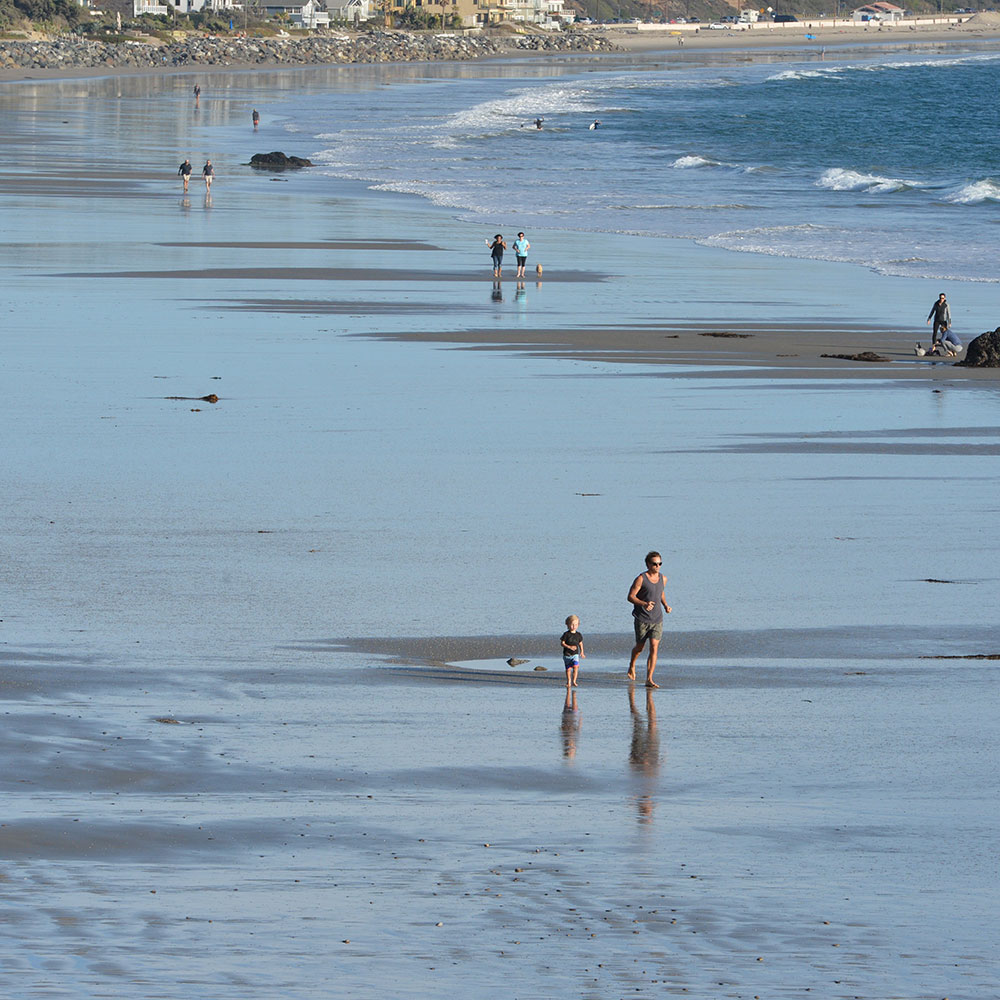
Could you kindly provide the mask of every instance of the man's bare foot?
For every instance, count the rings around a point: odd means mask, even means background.
[[[629,670],[626,675],[627,680],[635,681],[635,674],[634,670]]]
[[[645,686],[648,688],[658,688],[660,686],[651,680],[647,680]]]
[[[572,685],[573,688],[578,687],[578,683],[577,682],[573,682]]]

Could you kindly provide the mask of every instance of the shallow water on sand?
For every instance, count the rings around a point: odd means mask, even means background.
[[[997,653],[995,506],[1000,395],[990,381],[822,375],[709,363],[694,350],[685,366],[391,339],[417,331],[570,329],[589,324],[770,317],[828,322],[842,313],[845,281],[879,326],[933,288],[835,266],[784,261],[765,271],[746,256],[612,236],[567,247],[540,231],[546,281],[492,288],[477,231],[428,206],[303,176],[276,182],[238,167],[252,149],[278,146],[273,134],[249,135],[249,108],[299,80],[330,86],[323,74],[217,76],[193,119],[189,78],[35,85],[0,91],[0,113],[26,142],[0,172],[5,303],[4,602],[0,659],[6,811],[0,830],[0,985],[9,997],[486,996],[820,995],[982,998],[999,982],[990,939],[996,767],[991,661],[924,661],[919,655]],[[558,667],[552,646],[571,610],[595,642],[568,714],[558,669],[512,684],[500,657],[469,671],[416,669],[428,657],[404,637],[499,636]],[[630,637],[625,591],[650,546],[665,552],[673,607],[654,700],[615,688]],[[180,198],[173,167],[196,143],[219,146],[217,190]],[[989,298],[971,289],[962,307],[985,325]]]

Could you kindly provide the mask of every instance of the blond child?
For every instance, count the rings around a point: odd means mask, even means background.
[[[583,637],[579,632],[579,617],[571,614],[565,621],[568,630],[563,633],[560,639],[565,670],[567,687],[576,687],[579,668],[580,659],[585,658]]]

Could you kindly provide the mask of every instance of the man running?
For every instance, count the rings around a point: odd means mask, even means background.
[[[634,681],[636,661],[648,640],[649,644],[646,672],[646,687],[655,689],[659,686],[653,680],[660,640],[662,636],[663,612],[671,613],[672,609],[666,602],[664,592],[665,578],[661,573],[662,558],[658,552],[652,551],[645,558],[646,571],[638,576],[633,583],[628,594],[628,600],[633,606],[634,629],[636,642],[631,652],[627,678]]]

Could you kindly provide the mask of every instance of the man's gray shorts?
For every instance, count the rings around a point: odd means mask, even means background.
[[[635,638],[637,643],[644,643],[648,639],[652,639],[661,640],[663,632],[663,624],[662,620],[657,622],[646,622],[634,619]]]

